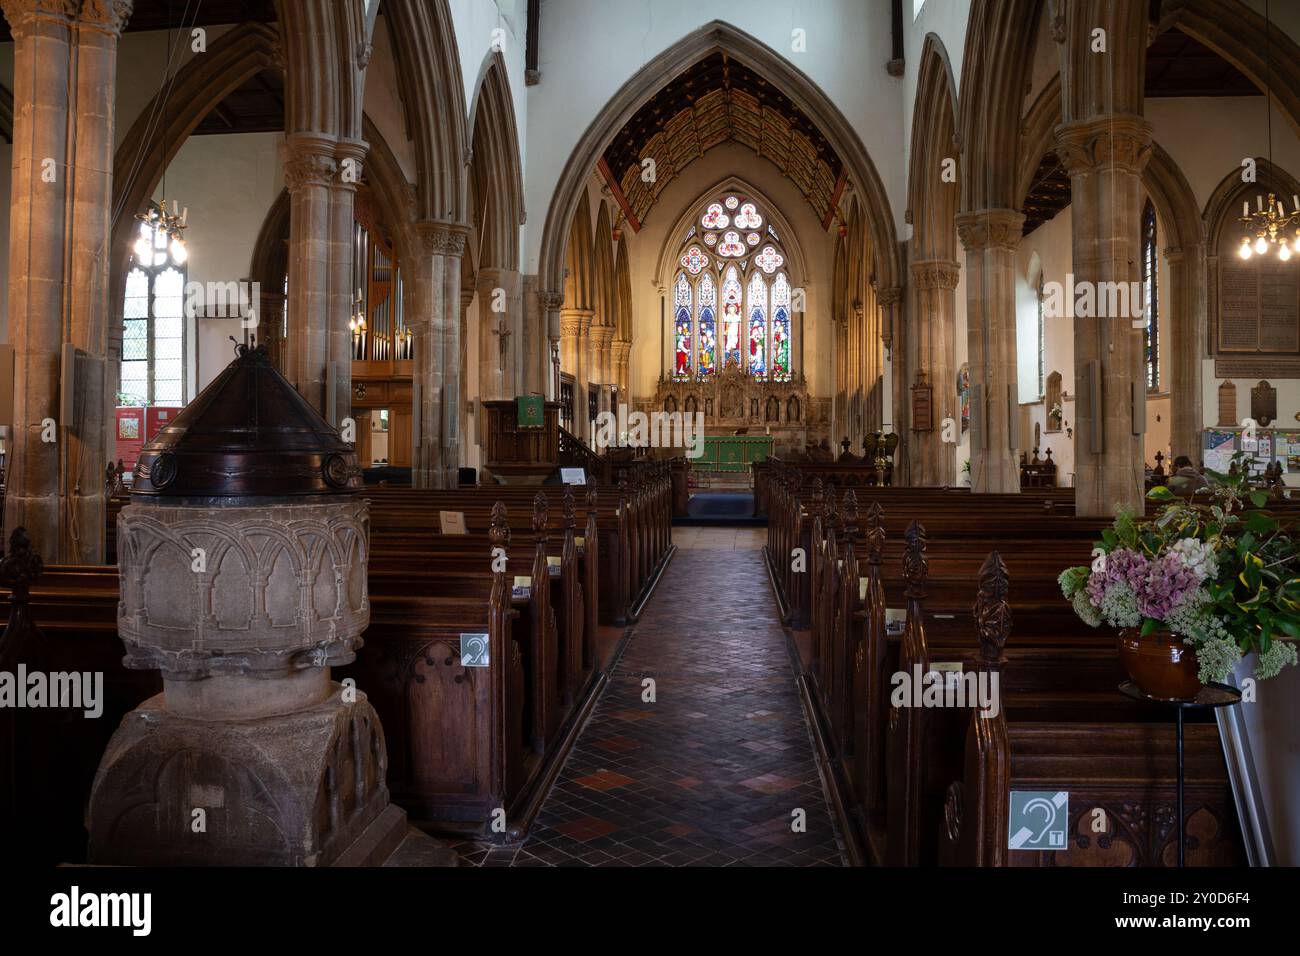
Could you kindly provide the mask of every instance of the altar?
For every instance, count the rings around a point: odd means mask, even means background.
[[[811,399],[804,376],[798,374],[785,381],[747,375],[733,359],[720,373],[684,379],[660,378],[653,398],[636,400],[634,405],[637,411],[702,415],[705,434],[705,456],[695,462],[711,460],[718,465],[737,466],[731,470],[748,471],[750,462],[765,459],[768,455],[796,453],[829,439],[830,399]],[[736,461],[724,461],[716,455],[740,455]],[[732,443],[716,442],[722,438],[749,439]],[[695,465],[697,471],[705,466]]]

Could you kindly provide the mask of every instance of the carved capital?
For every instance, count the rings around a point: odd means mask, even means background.
[[[1020,211],[1008,209],[987,209],[971,212],[961,213],[955,218],[960,239],[967,250],[980,250],[994,248],[1014,250],[1020,242],[1025,216]]]
[[[914,282],[918,289],[925,290],[940,289],[953,290],[957,287],[960,273],[960,266],[956,261],[943,259],[926,259],[913,261],[910,268]]]
[[[457,257],[464,257],[468,228],[463,224],[438,220],[426,220],[416,223],[416,230],[427,252],[437,255]]]
[[[133,0],[84,0],[81,10],[80,19],[82,27],[89,27],[114,37],[119,37],[133,10]]]
[[[877,300],[880,306],[887,308],[898,303],[901,299],[903,290],[899,287],[885,287],[877,290]]]
[[[1128,114],[1109,114],[1087,120],[1065,124],[1056,128],[1056,153],[1071,176],[1092,172],[1102,169],[1115,169],[1137,175],[1142,172],[1150,158],[1152,150],[1151,124],[1139,116]]]
[[[538,293],[538,298],[539,304],[542,310],[548,312],[559,311],[564,303],[564,294],[560,292],[543,291]]]
[[[300,189],[313,186],[330,186],[338,174],[339,166],[334,154],[336,146],[335,142],[326,138],[310,136],[290,136],[283,142],[282,149],[285,183],[291,193]]]
[[[67,26],[77,18],[81,0],[0,0],[0,8],[9,24],[11,33],[16,40],[38,22],[50,22]]]

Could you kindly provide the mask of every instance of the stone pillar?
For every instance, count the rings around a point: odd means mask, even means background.
[[[1201,463],[1201,433],[1203,422],[1202,381],[1202,356],[1206,333],[1205,275],[1206,267],[1204,244],[1197,243],[1186,247],[1169,247],[1164,252],[1169,268],[1169,287],[1163,290],[1162,314],[1170,319],[1162,325],[1170,334],[1170,367],[1165,370],[1171,396],[1171,447],[1174,456],[1187,455],[1198,467]]]
[[[290,233],[288,253],[289,379],[315,409],[328,419],[332,404],[326,401],[327,368],[334,355],[330,316],[339,294],[348,296],[339,332],[344,338],[344,355],[350,356],[347,322],[353,294],[351,274],[345,278],[347,293],[339,292],[333,245],[337,241],[334,191],[338,180],[335,139],[305,132],[288,135],[283,144],[284,176],[290,199]],[[349,222],[347,242],[351,243],[351,226]]]
[[[616,339],[612,345],[612,349],[614,372],[614,382],[627,402],[630,398],[630,361],[631,341]]]
[[[591,376],[598,384],[605,385],[613,383],[611,346],[614,334],[613,326],[592,324],[589,335],[591,347]]]
[[[1142,196],[1141,173],[1150,154],[1150,125],[1138,115],[1112,114],[1062,125],[1057,131],[1057,153],[1071,177],[1074,288],[1086,292],[1089,283],[1094,293],[1094,309],[1074,308],[1076,514],[1109,515],[1123,509],[1140,513],[1144,506],[1145,381],[1143,374],[1144,326],[1141,295],[1123,307],[1141,280],[1140,253]],[[1098,371],[1101,396],[1090,394],[1093,363]]]
[[[478,366],[479,400],[486,401],[507,399],[507,391],[510,345],[514,335],[513,325],[510,320],[501,270],[480,268],[477,274],[478,328]]]
[[[548,346],[548,351],[545,357],[545,377],[542,391],[553,401],[559,401],[559,370],[557,360],[560,354],[563,336],[561,310],[563,303],[563,293],[538,291],[538,305],[544,340]]]
[[[334,153],[338,173],[329,184],[328,280],[328,305],[325,331],[328,341],[328,360],[334,371],[335,393],[326,397],[324,418],[336,427],[351,414],[351,356],[352,338],[348,325],[357,292],[354,283],[354,202],[357,182],[361,179],[363,161],[368,148],[366,143],[358,141],[343,141],[335,144]]]
[[[26,526],[37,550],[66,562],[95,563],[103,560],[104,513],[102,480],[110,431],[110,387],[116,376],[108,374],[109,276],[108,257],[113,157],[117,43],[132,3],[92,4],[78,14],[75,5],[44,0],[1,0],[15,42],[13,145],[9,249],[9,339],[15,350],[14,425],[11,430],[6,495],[6,527]],[[75,375],[73,408],[60,409],[60,373]],[[75,369],[62,369],[63,346],[76,348]]]
[[[895,371],[906,369],[908,380],[900,383],[898,390],[910,397],[910,389],[916,382],[916,371],[923,371],[932,392],[931,431],[912,431],[910,421],[896,423],[895,428],[911,446],[908,453],[912,483],[923,486],[950,486],[956,484],[955,445],[944,441],[944,418],[959,422],[960,411],[957,405],[955,348],[956,292],[959,275],[959,263],[946,259],[913,260],[910,268],[917,299],[916,321],[911,324],[911,336],[915,341],[914,362],[895,364]],[[961,436],[955,431],[954,440]]]
[[[1013,209],[986,209],[957,215],[958,233],[966,251],[968,355],[971,376],[973,429],[971,452],[972,491],[976,493],[1015,493],[1019,491],[1018,445],[1012,442],[1018,410],[1016,345],[1015,252],[1021,238],[1024,215]]]
[[[589,349],[587,332],[594,313],[590,310],[566,307],[561,310],[561,338],[563,367],[569,370],[575,377],[574,398],[574,424],[576,436],[584,440],[588,438],[587,389]]]
[[[428,289],[426,320],[428,347],[415,353],[414,380],[419,386],[421,405],[419,419],[419,448],[413,470],[415,487],[455,487],[461,452],[461,350],[461,261],[464,254],[467,229],[463,224],[430,220],[416,224],[427,256],[419,263]]]

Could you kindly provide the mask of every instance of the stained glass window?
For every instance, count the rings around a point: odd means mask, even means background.
[[[791,299],[789,283],[785,273],[779,273],[772,284],[772,312],[771,377],[775,380],[786,381],[791,377],[790,364],[790,349],[791,327],[790,309]]]
[[[723,350],[720,364],[724,369],[728,363],[733,360],[742,365],[741,346],[742,306],[742,289],[737,270],[734,265],[727,269],[722,288],[723,326]]]
[[[709,202],[677,246],[685,249],[673,287],[673,377],[677,379],[701,378],[719,371],[732,362],[749,375],[783,382],[792,379],[792,287],[788,274],[781,270],[787,260],[781,249],[781,240],[756,203],[738,194],[724,194]]]
[[[763,220],[752,203],[746,203],[741,206],[739,211],[734,218],[734,224],[738,229],[747,230],[755,230],[762,226]]]
[[[682,378],[689,376],[691,368],[692,338],[692,288],[685,274],[680,274],[675,289],[675,377]]]
[[[767,345],[767,286],[760,273],[755,272],[751,278],[748,289],[749,345],[749,370],[751,375],[760,376],[766,375],[767,365],[766,359]]]
[[[697,275],[707,266],[708,260],[703,251],[697,246],[692,245],[680,259],[681,266],[693,275]]]
[[[1142,225],[1143,229],[1142,240],[1143,283],[1146,299],[1145,360],[1147,387],[1149,391],[1158,391],[1160,387],[1158,324],[1158,282],[1157,227],[1155,211],[1152,202],[1148,199],[1143,211]]]
[[[699,330],[698,357],[698,366],[701,376],[710,374],[715,371],[716,341],[716,289],[712,276],[706,273],[701,279],[698,286]]]
[[[745,255],[747,248],[741,240],[739,233],[732,231],[728,231],[723,235],[721,240],[716,247],[716,251],[719,255],[729,257],[736,257]]]
[[[726,213],[722,205],[717,203],[709,204],[700,222],[704,228],[710,230],[718,230],[726,228],[730,223],[730,218]]]
[[[754,261],[764,273],[771,274],[782,265],[784,264],[784,259],[776,250],[773,246],[768,245],[756,256]]]

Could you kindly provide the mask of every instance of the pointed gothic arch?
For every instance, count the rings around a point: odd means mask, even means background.
[[[594,256],[592,242],[590,205],[585,189],[579,198],[578,205],[570,224],[566,249],[564,288],[566,308],[590,310],[595,309],[594,286]]]
[[[468,222],[466,156],[469,143],[466,108],[458,49],[448,0],[383,0],[383,14],[390,19],[394,63],[408,134],[414,145],[417,172],[416,191],[417,220],[460,224]]]
[[[481,268],[519,270],[519,231],[524,219],[523,180],[514,106],[504,59],[497,50],[486,57],[473,101],[469,127],[472,131],[470,190],[473,196],[472,221],[478,232],[476,247]]]
[[[615,322],[617,289],[615,283],[612,230],[609,215],[609,204],[602,199],[599,207],[593,239],[594,247],[594,305],[597,312],[592,324],[613,329]]]
[[[908,203],[912,218],[912,258],[954,260],[958,251],[955,218],[960,200],[960,162],[955,140],[958,124],[957,101],[949,57],[944,45],[937,35],[931,33],[926,36],[922,49],[911,137]],[[951,160],[956,164],[951,181],[946,181],[945,160]]]
[[[650,60],[631,77],[599,112],[575,146],[557,182],[542,233],[538,270],[542,289],[562,289],[568,226],[591,174],[609,143],[640,108],[663,87],[665,77],[675,76],[714,51],[723,50],[730,57],[746,65],[784,92],[795,106],[812,119],[847,166],[850,179],[862,193],[868,208],[877,276],[885,286],[902,286],[902,269],[893,217],[886,189],[856,131],[825,93],[805,74],[777,52],[731,24],[713,20]]]

